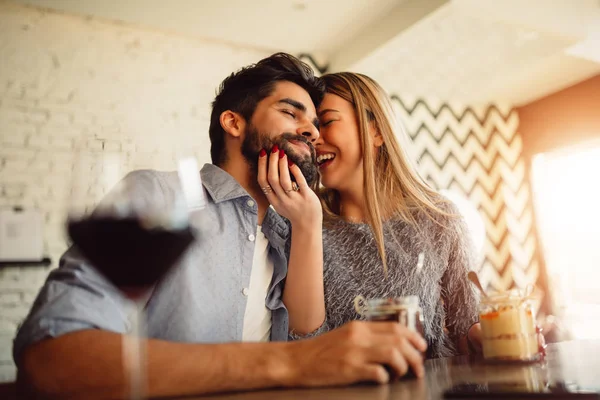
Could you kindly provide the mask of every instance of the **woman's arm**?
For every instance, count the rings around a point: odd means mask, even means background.
[[[323,276],[323,256],[322,223],[320,220],[311,223],[291,225],[291,245],[288,266],[288,272],[283,297],[283,301],[288,309],[290,333],[301,337],[319,330],[325,319]]]
[[[442,296],[446,313],[446,327],[449,333],[449,338],[461,353],[468,353],[467,336],[469,330],[478,319],[478,305],[479,299],[477,293],[467,277],[468,271],[476,269],[476,253],[466,224],[456,208],[452,207],[451,212],[458,216],[454,218],[450,218],[446,233],[451,241],[447,268],[442,279]]]
[[[269,202],[278,213],[289,220],[291,225],[291,243],[288,262],[288,271],[283,296],[283,301],[289,312],[289,331],[301,336],[312,333],[321,327],[325,319],[325,311],[323,277],[322,210],[318,196],[308,185],[299,167],[288,162],[287,156],[278,152],[273,152],[268,156],[264,154],[258,158],[258,182],[261,188],[271,187],[264,192]],[[294,176],[295,184],[291,181]]]

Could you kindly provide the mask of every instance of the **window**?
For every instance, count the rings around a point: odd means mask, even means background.
[[[587,146],[585,149],[579,148],[536,155],[533,160],[532,171],[533,188],[538,227],[542,243],[550,285],[559,314],[572,335],[576,338],[600,338],[600,146],[594,147]]]

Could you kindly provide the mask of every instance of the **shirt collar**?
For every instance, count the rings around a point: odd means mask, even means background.
[[[215,165],[211,164],[205,164],[200,171],[203,185],[210,195],[215,203],[231,200],[242,197],[250,196],[246,190],[227,172]]]
[[[245,189],[228,173],[214,164],[205,164],[201,170],[201,176],[203,185],[215,203],[218,203],[244,197],[251,197]],[[285,242],[289,239],[290,233],[289,221],[280,216],[272,207],[268,207],[263,224],[263,232],[271,244],[279,248],[284,246]]]

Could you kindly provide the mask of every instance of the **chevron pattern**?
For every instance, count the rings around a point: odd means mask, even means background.
[[[485,224],[487,235],[484,248],[484,258],[480,272],[482,284],[492,290],[505,290],[515,287],[523,288],[528,284],[537,282],[540,268],[538,258],[530,191],[523,158],[521,137],[518,133],[518,116],[515,110],[504,111],[494,104],[479,112],[469,107],[455,107],[445,104],[432,108],[420,98],[411,104],[397,96],[391,96],[397,111],[410,137],[409,153],[416,157],[420,174],[436,189],[449,189],[465,195],[476,205]]]

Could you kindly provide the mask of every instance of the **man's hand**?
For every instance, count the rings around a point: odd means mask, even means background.
[[[427,346],[425,340],[417,333],[397,323],[356,321],[347,324],[340,328],[316,338],[290,343],[288,364],[289,368],[288,381],[283,383],[287,386],[326,386],[352,384],[358,382],[374,382],[384,384],[391,380],[390,374],[386,371],[386,366],[395,377],[401,377],[411,369],[419,379],[424,376],[423,355]]]

